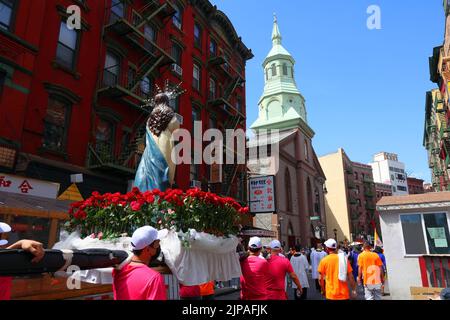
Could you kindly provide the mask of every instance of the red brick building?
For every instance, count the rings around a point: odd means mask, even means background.
[[[392,186],[388,184],[379,183],[375,183],[376,195],[376,202],[378,202],[382,197],[387,196],[392,196]]]
[[[188,91],[172,104],[184,120],[182,126],[192,132],[193,120],[201,120],[203,128],[245,128],[245,64],[253,55],[244,44],[226,15],[206,0],[185,1],[142,0],[128,1],[114,0],[100,1],[38,0],[34,1],[0,0],[0,137],[0,170],[39,179],[61,183],[61,192],[70,184],[70,174],[84,173],[84,182],[78,186],[84,197],[95,190],[102,192],[126,191],[138,165],[143,146],[143,138],[148,111],[139,108],[152,93],[155,83],[162,87],[166,79],[172,84],[183,82],[182,87]],[[245,166],[223,165],[223,184],[208,184],[214,191],[245,199]],[[193,180],[203,182],[202,186],[207,188],[209,179],[209,168],[205,165],[182,164],[177,169],[176,181],[179,188],[188,188]],[[67,7],[74,4],[81,6],[82,30],[67,29]]]
[[[371,166],[356,162],[351,162],[351,166],[353,171],[353,183],[349,181],[350,185],[354,190],[353,198],[350,202],[354,202],[351,214],[350,216],[352,227],[357,238],[359,235],[365,236],[373,234],[373,229],[376,224],[375,217],[375,190]]]
[[[409,194],[421,194],[425,193],[424,186],[424,180],[410,177],[408,177],[407,180]]]

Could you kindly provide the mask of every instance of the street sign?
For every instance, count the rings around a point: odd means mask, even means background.
[[[320,220],[320,216],[310,216],[310,220],[313,221]]]
[[[275,176],[263,176],[261,177],[255,177],[249,179],[249,208],[250,213],[269,213],[276,212],[276,204],[275,199],[276,195],[275,190]]]

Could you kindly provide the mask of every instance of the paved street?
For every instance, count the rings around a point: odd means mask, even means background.
[[[310,287],[308,290],[308,296],[307,300],[325,300],[321,295],[319,291],[315,288],[314,282],[311,278],[311,274],[308,274],[308,276]],[[214,300],[238,300],[240,295],[240,291],[233,291],[229,293],[217,296]],[[358,288],[358,299],[356,300],[364,300],[364,295],[362,287]],[[289,300],[294,300],[294,297],[292,288],[289,288],[288,291]],[[390,300],[390,296],[388,295],[383,297],[383,300]]]

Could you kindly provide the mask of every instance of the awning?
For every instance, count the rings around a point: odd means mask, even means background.
[[[68,218],[68,212],[70,205],[74,201],[66,201],[33,196],[4,192],[0,192],[0,214],[6,214],[27,213],[31,215],[35,213],[39,214],[41,216],[47,214],[52,217],[56,215],[61,216],[61,218]]]
[[[276,235],[277,234],[273,231],[255,227],[245,226],[247,227],[243,227],[240,233],[241,236],[246,236],[251,237],[256,236],[261,237],[274,238]]]

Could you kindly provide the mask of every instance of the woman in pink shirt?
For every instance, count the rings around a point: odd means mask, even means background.
[[[160,235],[157,230],[149,226],[144,226],[136,230],[133,234],[131,241],[134,254],[130,263],[120,270],[113,270],[113,291],[115,300],[167,300],[166,289],[164,279],[162,275],[148,267],[153,257],[158,257],[160,250]]]

